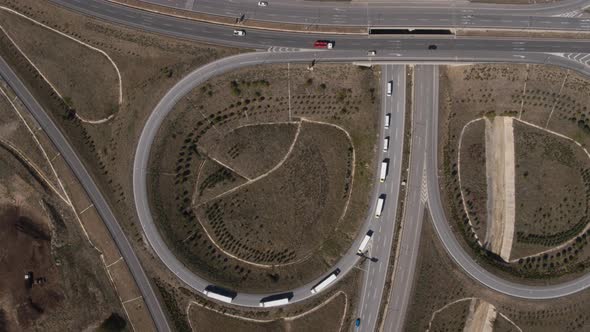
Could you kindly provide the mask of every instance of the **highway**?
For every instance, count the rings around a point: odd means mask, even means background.
[[[382,90],[381,102],[382,110],[381,119],[386,114],[391,114],[390,127],[386,129],[381,124],[381,131],[378,153],[378,165],[385,158],[389,158],[389,170],[385,183],[376,182],[375,186],[378,192],[386,195],[385,210],[380,218],[372,218],[369,226],[374,232],[367,257],[379,259],[375,262],[368,260],[360,267],[365,270],[363,287],[359,306],[360,310],[358,316],[363,322],[359,330],[369,332],[374,331],[380,309],[383,290],[386,280],[388,267],[395,227],[400,188],[400,180],[404,139],[406,83],[406,65],[382,65],[382,76],[381,80]],[[383,151],[382,144],[384,137],[389,137],[389,147],[387,152]],[[393,88],[391,97],[387,95],[387,84],[391,80]]]
[[[149,153],[156,131],[175,103],[193,88],[211,77],[248,65],[287,62],[295,63],[322,62],[366,62],[382,64],[417,62],[434,63],[506,62],[555,64],[590,76],[590,70],[582,64],[559,56],[558,52],[588,52],[590,42],[577,40],[527,40],[477,37],[473,38],[402,38],[355,36],[329,36],[257,30],[249,30],[245,38],[233,37],[230,27],[185,20],[152,13],[148,13],[98,0],[50,0],[84,14],[154,32],[194,40],[255,49],[279,51],[247,53],[219,60],[195,70],[171,88],[154,109],[142,132],[134,160],[133,189],[138,216],[147,239],[162,262],[186,284],[200,292],[210,283],[186,269],[173,255],[165,245],[151,219],[145,183],[146,169]],[[512,283],[501,279],[477,265],[459,244],[451,231],[442,206],[438,184],[437,161],[437,112],[433,110],[435,100],[416,101],[416,111],[413,128],[411,166],[408,199],[404,213],[404,231],[401,236],[401,248],[399,262],[401,275],[396,273],[392,290],[395,295],[385,322],[394,328],[404,325],[390,317],[402,317],[407,307],[415,265],[418,240],[413,242],[412,235],[418,236],[424,203],[427,202],[437,232],[449,254],[467,273],[487,287],[509,295],[531,299],[543,299],[563,296],[590,287],[590,274],[563,284],[547,286],[529,286]],[[67,141],[18,79],[2,60],[0,71],[56,145],[84,187],[110,231],[138,284],[158,329],[167,332],[169,327],[148,279],[124,234],[98,188]],[[358,263],[357,248],[367,230],[375,226],[373,206],[357,239],[336,267],[341,269],[340,279]],[[544,17],[548,28],[588,30],[589,26],[585,19],[557,18]],[[307,50],[315,39],[332,38],[336,40],[336,51]],[[240,294],[233,300],[236,305],[257,306],[260,298],[270,294]],[[324,276],[294,290],[293,303],[310,297],[310,288]],[[428,83],[429,71],[436,72],[436,67],[426,65],[421,71],[424,76],[420,81],[426,90],[434,91],[437,78]],[[437,22],[426,10],[413,8],[413,15],[404,15],[411,22],[423,20]],[[391,173],[383,190],[393,194],[396,180],[399,188],[399,174]],[[371,272],[380,265],[370,262],[368,282],[380,283],[379,273]],[[376,239],[371,245],[371,255],[381,256],[385,249],[376,250],[378,245],[388,240]],[[390,221],[396,212],[391,210],[396,204],[387,203],[384,214]],[[497,20],[506,20],[507,13],[499,14],[486,9],[484,15],[498,15]],[[366,49],[378,49],[378,56],[371,58],[366,56]],[[370,313],[378,314],[367,307],[361,314],[371,321]],[[565,7],[548,9],[546,14],[561,13]],[[538,17],[532,17],[527,24],[535,29],[537,23]],[[449,14],[440,9],[435,14],[449,18]],[[426,50],[431,43],[439,46],[436,51]],[[393,237],[393,224],[391,231],[383,230],[384,235]],[[588,2],[566,2],[575,7]],[[425,122],[423,135],[419,130],[420,121]],[[426,175],[426,192],[423,183],[424,168]],[[402,147],[391,144],[392,151]],[[468,26],[477,27],[485,26],[478,23]],[[505,22],[509,27],[518,22],[510,22]],[[377,296],[365,291],[364,296]],[[405,286],[405,291],[395,288]],[[380,262],[387,259],[378,256]],[[452,16],[449,25],[455,22]]]
[[[240,1],[226,0],[144,0],[144,2],[162,5],[201,13],[234,18],[244,15],[245,20],[253,20],[269,22],[302,24],[310,28],[317,25],[375,27],[379,26],[396,27],[474,27],[544,29],[549,27],[561,29],[570,29],[575,26],[582,27],[585,23],[583,19],[557,16],[567,13],[580,12],[583,7],[590,5],[589,0],[558,1],[554,3],[523,5],[472,3],[468,1],[436,1],[340,2],[270,0],[267,7],[257,7],[258,0],[244,0]]]
[[[165,314],[155,294],[152,286],[128,240],[104,197],[72,147],[52,120],[4,60],[0,56],[0,74],[15,92],[18,97],[23,103],[28,111],[35,119],[39,125],[49,137],[84,188],[117,245],[122,256],[133,275],[158,331],[164,332],[170,330]]]
[[[401,51],[421,51],[428,57],[428,46],[434,44],[438,47],[437,51],[473,51],[486,50],[520,52],[561,52],[586,53],[590,47],[589,41],[558,39],[526,40],[516,38],[468,37],[440,36],[411,37],[351,35],[333,35],[285,32],[253,29],[248,29],[246,37],[237,37],[233,35],[233,28],[227,26],[198,22],[155,13],[139,11],[135,9],[99,0],[87,0],[78,2],[74,0],[50,0],[66,7],[87,15],[157,33],[198,41],[262,50],[281,48],[288,50],[311,49],[315,40],[322,39],[331,39],[336,41],[336,50],[378,50],[378,54],[394,56]],[[563,25],[570,29],[580,29],[590,31],[590,17],[584,27]],[[480,27],[475,25],[470,27]]]
[[[425,155],[425,150],[428,134],[428,123],[431,119],[430,114],[438,111],[438,67],[433,65],[416,65],[414,73],[414,87],[411,140],[410,165],[406,202],[403,216],[399,248],[394,266],[393,284],[389,295],[394,301],[388,306],[383,324],[383,331],[402,331],[413,287],[413,281],[419,246],[424,213],[426,200]]]
[[[577,279],[555,285],[541,286],[533,286],[511,282],[503,279],[491,273],[476,263],[466,251],[462,248],[451,229],[451,224],[447,219],[444,211],[440,194],[438,164],[438,112],[432,112],[428,114],[430,127],[426,130],[431,133],[426,149],[426,167],[428,190],[428,206],[436,231],[447,251],[456,263],[474,279],[491,289],[511,296],[528,299],[547,299],[556,298],[572,294],[588,288],[590,284],[590,273]],[[586,67],[580,73],[590,80],[590,68]]]
[[[215,75],[219,75],[246,66],[286,62],[297,63],[309,63],[313,58],[321,62],[340,62],[367,61],[363,51],[334,51],[332,52],[294,52],[274,53],[262,52],[246,53],[218,60],[197,69],[189,74],[169,90],[157,105],[145,124],[138,143],[134,161],[133,188],[136,207],[139,219],[147,239],[155,252],[166,266],[181,280],[190,287],[201,292],[210,284],[207,280],[186,268],[169,250],[162,239],[152,218],[146,189],[147,169],[151,145],[161,124],[177,102],[192,89]],[[499,53],[495,55],[488,52],[471,52],[451,53],[444,56],[441,51],[436,58],[420,56],[421,52],[408,52],[398,57],[401,63],[421,61],[444,63],[468,62],[477,58],[479,62],[492,61],[536,63],[554,63],[573,70],[580,70],[585,68],[582,64],[559,56],[535,53],[528,53],[521,58]],[[293,290],[292,302],[302,301],[312,296],[310,289],[335,269],[340,268],[339,279],[354,267],[360,258],[356,253],[359,244],[373,221],[374,204],[357,239],[341,260],[330,271],[307,284]],[[231,303],[238,305],[256,307],[262,298],[274,294],[261,294],[239,293]],[[412,155],[424,156],[426,148],[426,140],[422,139],[412,150]],[[556,294],[560,293],[560,285],[554,286],[537,287],[533,292],[552,292]],[[590,274],[588,279],[580,279],[573,282],[579,290],[590,286]],[[390,63],[391,59],[376,57],[374,63]],[[399,174],[392,173],[386,181],[399,181]],[[386,204],[388,219],[395,214],[391,210],[393,204]],[[494,278],[491,273],[484,270],[480,272],[488,278]],[[511,294],[512,290],[499,287],[498,291]],[[459,246],[450,250],[456,250],[468,256]],[[432,109],[433,105],[425,104],[423,108]],[[393,152],[401,147],[391,146]],[[419,163],[414,156],[413,163]],[[444,225],[447,219],[441,219]],[[456,240],[451,233],[450,238]],[[419,105],[425,101],[418,101]],[[412,165],[412,169],[419,166]],[[414,184],[419,180],[413,180]],[[409,247],[401,250],[409,250]]]

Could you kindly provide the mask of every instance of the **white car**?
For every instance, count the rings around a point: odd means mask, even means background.
[[[268,2],[266,1],[259,1],[258,4],[259,7],[264,7],[268,6]]]
[[[246,35],[246,31],[244,30],[234,30],[233,32],[234,36],[238,36],[242,37]]]
[[[376,50],[369,50],[367,53],[368,56],[375,56],[377,54]]]

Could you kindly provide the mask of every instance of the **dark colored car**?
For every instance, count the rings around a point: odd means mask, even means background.
[[[360,326],[361,320],[360,318],[357,318],[355,322],[355,327],[358,328]]]
[[[437,48],[437,46],[433,44],[432,44],[428,46],[428,49],[431,50],[436,50]]]

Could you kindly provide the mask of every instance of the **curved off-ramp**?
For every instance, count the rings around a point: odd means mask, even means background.
[[[151,215],[146,186],[148,164],[151,146],[161,124],[179,100],[194,88],[214,76],[246,66],[275,63],[296,62],[308,62],[315,58],[325,62],[338,62],[342,63],[367,60],[363,52],[333,51],[334,52],[248,53],[225,58],[201,67],[189,74],[168,91],[155,108],[144,127],[137,146],[134,163],[133,188],[138,216],[149,243],[162,261],[176,276],[193,289],[201,292],[212,283],[192,272],[180,262],[168,248],[160,235]],[[529,286],[505,281],[479,266],[460,245],[452,233],[441,205],[437,179],[436,157],[437,129],[437,113],[433,112],[428,130],[429,140],[426,149],[429,205],[431,210],[436,229],[450,255],[470,275],[488,287],[502,293],[523,298],[538,299],[560,297],[587,288],[590,284],[590,275],[564,284],[547,286]],[[472,62],[475,58],[479,62],[517,62],[554,64],[588,74],[587,68],[580,64],[555,55],[534,53],[514,57],[510,54],[494,54],[479,52],[451,52],[428,57],[421,56],[418,52],[405,52],[395,59],[400,62],[418,62],[443,63]],[[356,254],[356,249],[370,221],[367,220],[356,241],[339,262],[328,273],[338,267],[341,271],[339,279],[354,267],[359,258]],[[272,294],[238,293],[232,304],[253,307],[258,306],[261,299]],[[293,294],[292,303],[312,297],[310,289],[326,275],[323,275],[305,285],[292,290]],[[372,63],[387,62],[391,59],[377,57],[372,59]]]

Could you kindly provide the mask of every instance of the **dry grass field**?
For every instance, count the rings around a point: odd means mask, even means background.
[[[460,304],[450,304],[456,301],[469,298],[478,298],[488,302],[496,307],[498,315],[494,325],[494,331],[513,331],[517,330],[502,315],[508,318],[523,331],[551,332],[556,331],[587,331],[590,327],[590,313],[587,309],[590,304],[590,291],[588,290],[555,300],[534,301],[518,299],[500,294],[490,290],[475,281],[462,271],[447,254],[434,229],[430,220],[425,220],[420,246],[419,261],[415,273],[414,288],[406,321],[405,331],[426,331],[431,320],[434,312],[448,305],[447,309],[436,315],[432,327],[439,327],[429,331],[445,331],[441,328],[443,321],[448,332],[452,330],[447,328],[451,326],[460,327],[459,316],[462,320],[466,308]],[[440,319],[436,317],[442,315]]]
[[[284,318],[272,320],[247,320],[237,317],[228,316],[212,310],[194,304],[189,311],[191,324],[198,330],[209,331],[220,330],[242,332],[255,332],[259,331],[264,332],[287,331],[340,331],[343,319],[343,317],[346,312],[347,301],[345,293],[340,293],[333,298],[328,302],[314,311],[299,317],[293,318]]]
[[[482,243],[486,237],[488,212],[487,209],[487,196],[486,168],[485,125],[485,120],[481,119],[474,122],[465,127],[460,147],[461,156],[460,165],[461,187],[463,190],[465,204],[470,218],[473,224],[473,229]]]
[[[260,264],[276,265],[287,264],[303,260],[310,256],[337,225],[348,200],[347,181],[347,173],[352,171],[345,166],[351,164],[347,151],[352,148],[345,134],[338,129],[326,125],[303,122],[301,126],[300,133],[293,149],[281,167],[267,177],[243,186],[239,189],[228,194],[220,196],[196,207],[197,219],[223,250],[244,260]]]
[[[429,331],[438,332],[449,331],[463,331],[465,327],[465,323],[467,318],[469,314],[470,300],[467,300],[452,304],[451,304],[436,314],[432,320]]]
[[[588,223],[588,203],[590,192],[590,159],[581,147],[567,140],[515,121],[515,141],[517,160],[517,169],[516,184],[519,195],[516,219],[522,222],[517,223],[515,231],[517,239],[514,249],[516,257],[527,256],[563,243],[580,233]]]
[[[302,284],[329,268],[349,246],[365,216],[373,169],[377,118],[376,73],[370,70],[338,65],[319,65],[311,73],[302,66],[274,65],[244,69],[213,79],[181,100],[160,130],[152,152],[150,194],[157,221],[169,244],[184,261],[196,271],[227,287],[251,290],[281,290]]]
[[[83,118],[91,120],[99,120],[115,114],[119,108],[119,88],[120,84],[115,67],[104,55],[86,45],[82,44],[7,10],[0,10],[0,26],[5,30],[0,34],[3,45],[14,43],[30,60],[43,76],[47,78],[63,98],[65,103]]]
[[[440,166],[445,175],[441,185],[449,219],[455,221],[464,245],[473,248],[475,253],[497,271],[507,277],[517,275],[534,279],[561,280],[574,277],[590,266],[590,252],[587,247],[587,225],[586,188],[588,160],[582,147],[590,143],[590,128],[586,119],[590,117],[585,106],[589,100],[590,82],[574,73],[553,67],[533,65],[499,65],[449,66],[441,73],[441,133]],[[485,233],[486,197],[485,179],[480,178],[485,166],[482,160],[482,142],[483,131],[478,120],[465,128],[461,150],[461,180],[468,216],[465,212],[459,184],[457,160],[459,147],[458,140],[466,124],[475,119],[496,116],[515,116],[514,126],[516,169],[516,217],[513,261],[506,263],[481,248],[475,240],[474,233],[481,239]],[[473,227],[468,224],[471,219]]]

